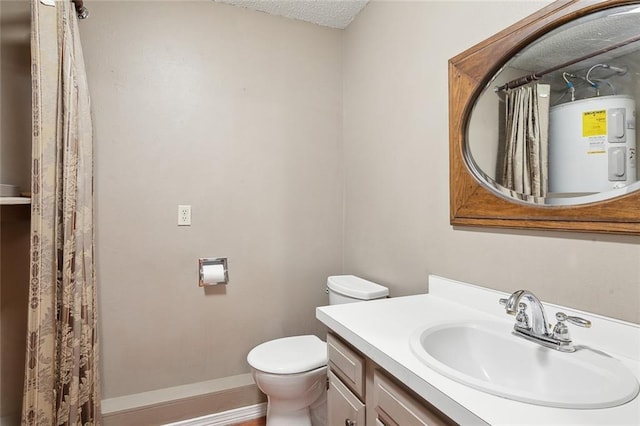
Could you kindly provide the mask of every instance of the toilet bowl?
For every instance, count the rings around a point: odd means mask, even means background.
[[[253,376],[258,388],[268,396],[267,421],[270,426],[312,426],[309,407],[322,396],[326,389],[326,343],[313,335],[306,335],[283,338],[269,341],[257,346],[249,352],[247,359],[253,370]]]
[[[326,343],[313,335],[304,335],[275,339],[258,345],[249,352],[247,360],[252,369],[252,373],[257,386],[268,397],[267,414],[267,426],[326,426],[326,386],[327,352]],[[327,281],[330,304],[341,304],[383,298],[389,296],[387,288],[352,275],[330,276]]]

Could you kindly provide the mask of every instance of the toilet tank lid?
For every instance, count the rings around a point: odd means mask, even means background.
[[[368,300],[382,298],[388,296],[389,293],[388,288],[372,282],[353,275],[340,275],[336,276],[329,276],[327,280],[327,285],[330,290],[348,297],[363,300]]]
[[[275,339],[261,344],[252,349],[247,356],[247,360],[251,367],[267,373],[278,374],[295,374],[310,371],[326,365],[327,363],[327,344],[314,335],[302,335]]]

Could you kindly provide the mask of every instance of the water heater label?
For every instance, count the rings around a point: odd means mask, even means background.
[[[606,110],[599,110],[597,111],[591,111],[583,112],[582,117],[582,129],[583,137],[590,137],[603,135],[607,135],[607,114]]]

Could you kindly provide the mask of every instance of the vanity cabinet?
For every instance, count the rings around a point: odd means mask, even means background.
[[[422,426],[426,425],[435,426],[453,425],[455,423],[446,417],[425,401],[413,396],[378,368],[374,369],[373,408],[376,425],[391,426]]]
[[[328,381],[329,379],[328,402],[328,424],[335,426],[426,426],[454,425],[455,423],[427,402],[404,387],[376,364],[334,334],[328,333],[327,340],[329,363]]]
[[[328,419],[330,425],[360,426],[366,424],[365,417],[365,358],[333,334],[328,334],[327,339],[329,373],[328,371],[329,385],[327,398],[328,408]]]
[[[363,425],[366,423],[365,418],[365,405],[343,384],[341,380],[337,378],[335,374],[331,370],[328,372],[329,388],[327,394],[327,403],[329,408],[328,413],[328,425],[351,426]]]

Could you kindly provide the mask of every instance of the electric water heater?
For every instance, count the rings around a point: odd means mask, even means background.
[[[613,95],[579,100],[555,106],[550,109],[548,162],[549,168],[549,192],[560,193],[590,193],[607,191],[629,185],[637,180],[636,155],[635,100],[629,96]]]

